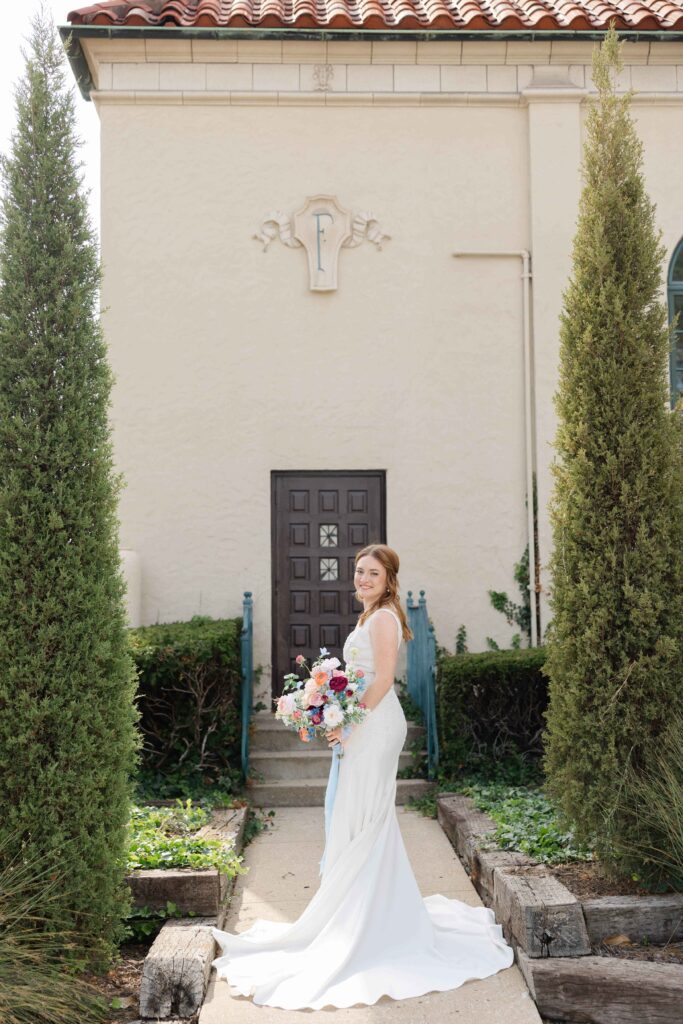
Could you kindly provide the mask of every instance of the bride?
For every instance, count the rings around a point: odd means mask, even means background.
[[[344,659],[363,669],[367,685],[362,699],[371,711],[360,724],[327,732],[328,745],[344,745],[327,835],[320,886],[299,918],[291,924],[260,919],[239,935],[211,928],[222,954],[212,962],[219,977],[227,978],[233,995],[252,996],[255,1004],[291,1009],[345,1008],[357,1004],[374,1004],[383,994],[398,1000],[458,987],[469,979],[482,979],[512,965],[514,957],[491,910],[437,894],[422,898],[406,852],[395,809],[397,763],[407,735],[406,719],[393,685],[400,643],[412,637],[398,597],[398,555],[388,545],[372,544],[356,553],[354,581],[363,612],[344,645]]]

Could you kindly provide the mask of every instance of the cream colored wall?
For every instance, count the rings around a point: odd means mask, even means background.
[[[139,556],[143,624],[205,614],[238,615],[243,589],[254,591],[255,659],[270,682],[270,470],[386,469],[388,542],[400,553],[402,590],[425,588],[439,643],[452,649],[458,624],[466,623],[471,649],[482,649],[488,634],[507,644],[512,631],[489,605],[487,589],[504,589],[518,599],[512,571],[526,544],[521,266],[515,260],[454,260],[454,249],[531,249],[534,264],[533,323],[536,344],[533,405],[536,417],[542,562],[551,543],[547,514],[557,361],[557,319],[575,222],[585,70],[546,68],[532,92],[481,95],[447,88],[440,102],[411,92],[377,106],[369,94],[278,99],[277,93],[249,93],[202,96],[209,65],[184,70],[186,88],[193,73],[194,93],[164,92],[154,71],[148,91],[115,92],[115,61],[102,71],[97,99],[102,125],[102,234],[104,322],[116,381],[112,413],[117,463],[128,481],[121,500],[121,546]],[[338,292],[309,292],[305,252],[274,242],[265,254],[252,235],[274,208],[292,214],[311,193],[332,193],[347,209],[372,210],[391,239],[379,253],[369,244],[341,252]],[[637,110],[646,142],[648,181],[664,222],[683,224],[674,173],[662,173],[663,158],[680,124],[681,105],[654,106]],[[526,49],[513,66],[516,90],[535,84],[518,62],[530,60]],[[495,68],[483,81],[498,87],[509,68]],[[472,88],[469,67],[458,88]]]
[[[144,623],[202,612],[214,615],[236,613],[243,588],[255,591],[258,663],[270,662],[270,470],[275,469],[387,469],[387,539],[401,553],[403,589],[426,587],[440,642],[450,646],[459,622],[466,621],[474,647],[482,643],[484,630],[504,636],[487,607],[486,589],[510,587],[512,566],[524,547],[521,297],[518,268],[504,264],[489,268],[483,289],[482,266],[456,264],[449,252],[464,241],[508,246],[524,237],[525,140],[519,110],[490,112],[495,145],[482,133],[479,111],[388,111],[381,138],[372,111],[324,111],[105,107],[102,112],[102,231],[105,321],[116,385],[113,413],[117,459],[129,482],[121,502],[122,546],[141,553]],[[328,295],[308,292],[305,253],[274,243],[266,254],[251,236],[270,208],[296,209],[306,195],[325,189],[349,207],[373,209],[392,238],[380,253],[368,244],[341,254],[339,290]],[[505,165],[507,184],[501,189],[500,167]]]

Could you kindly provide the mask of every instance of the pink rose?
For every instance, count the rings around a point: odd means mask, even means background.
[[[364,672],[362,669],[358,669],[357,671],[356,669],[356,676],[359,678],[364,678]]]
[[[300,654],[296,657],[295,661],[297,665],[301,665],[305,660],[304,656]]]
[[[292,716],[295,719],[300,719],[302,714],[300,710],[297,710],[293,711]]]
[[[312,706],[319,706],[322,702],[322,693],[318,688],[313,680],[309,680],[304,687],[304,697],[309,707]]]

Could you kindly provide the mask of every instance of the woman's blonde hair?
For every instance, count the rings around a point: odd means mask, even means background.
[[[400,618],[403,639],[407,641],[413,639],[413,634],[407,622],[406,616],[400,602],[398,578],[399,558],[395,550],[385,544],[370,544],[358,551],[355,556],[354,569],[361,557],[368,555],[377,559],[383,566],[387,572],[386,592],[367,609],[362,612],[359,619],[359,625],[363,624],[374,611],[382,607],[388,607],[394,610]],[[361,595],[356,591],[355,596],[357,600],[362,601]]]

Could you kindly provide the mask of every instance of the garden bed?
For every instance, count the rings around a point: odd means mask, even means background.
[[[135,826],[131,846],[131,863],[145,866],[136,867],[127,877],[136,908],[160,913],[171,904],[175,909],[175,916],[194,914],[217,917],[228,896],[235,876],[239,871],[238,838],[245,825],[246,806],[217,807],[209,814],[191,806],[190,800],[184,806],[178,800],[175,805],[136,808],[137,816],[132,820]]]
[[[606,877],[599,864],[595,862],[570,862],[566,863],[553,864],[553,872],[563,883],[567,888],[580,898],[586,898],[629,895],[635,896],[648,895],[649,891],[645,889],[635,881],[628,879],[612,880]]]
[[[128,922],[133,936],[121,946],[119,958],[106,974],[87,978],[100,992],[109,1008],[108,1024],[132,1024],[139,1021],[173,1018],[175,1024],[196,1024],[214,953],[214,942],[206,925],[223,925],[236,873],[215,868],[185,867],[137,869],[127,877],[135,896],[136,909]],[[176,862],[184,856],[196,857],[215,856],[221,861],[222,851],[214,845],[201,845],[207,839],[225,848],[224,865],[233,864],[244,847],[248,806],[216,807],[203,816],[190,803],[166,800],[139,807],[131,838],[131,863],[162,860]],[[175,811],[177,828],[160,826],[160,820],[168,826],[171,813]],[[184,854],[175,840],[184,834],[186,841]],[[156,819],[155,809],[169,811]],[[203,822],[196,830],[191,826],[199,821]]]
[[[575,873],[564,870],[565,876],[583,878],[586,897],[573,892],[561,881],[562,869],[555,873],[555,865],[541,864],[523,852],[496,848],[491,838],[500,830],[496,822],[476,807],[471,797],[441,793],[437,798],[437,818],[455,848],[484,903],[490,906],[510,943],[541,1014],[553,1019],[611,1024],[680,1024],[680,1008],[683,997],[683,971],[677,939],[683,939],[683,893],[636,893],[593,895],[600,873],[582,863]]]

